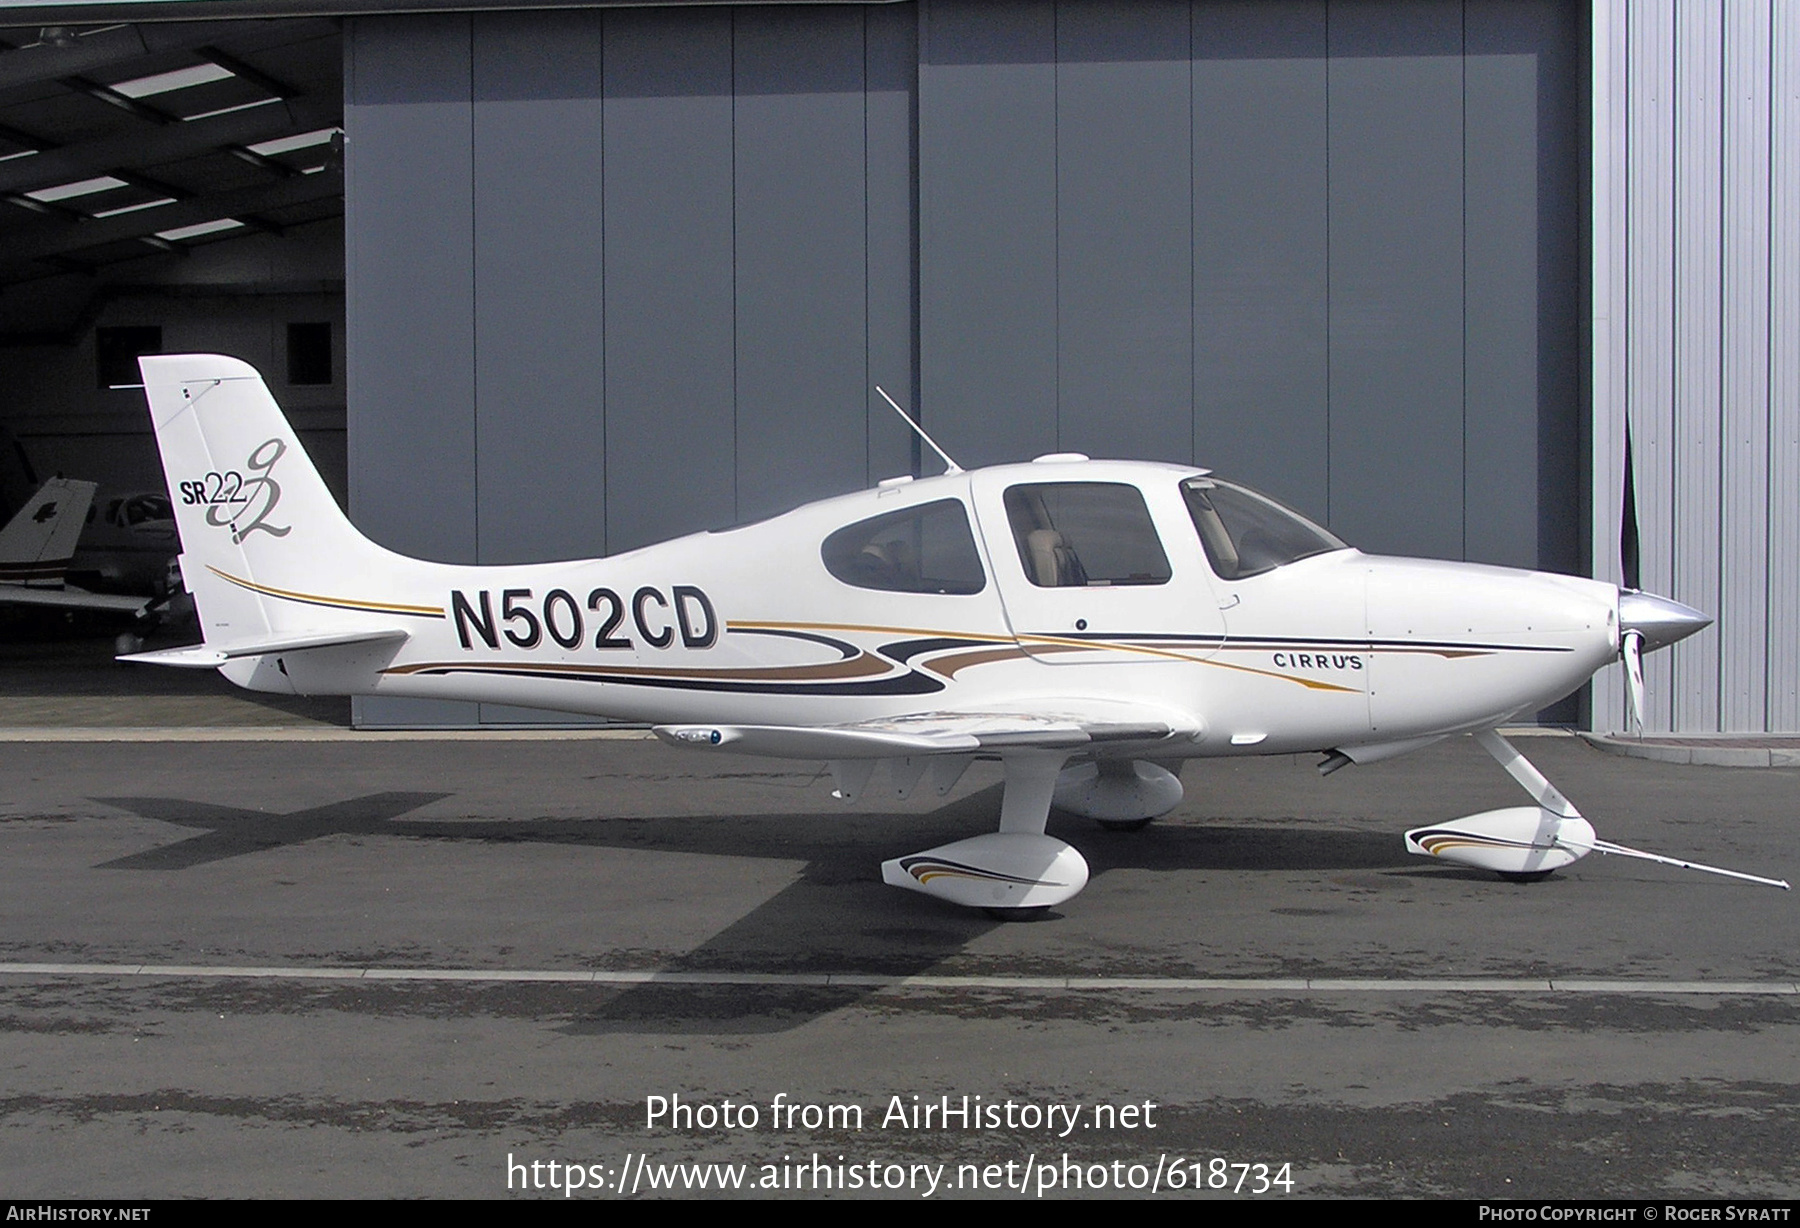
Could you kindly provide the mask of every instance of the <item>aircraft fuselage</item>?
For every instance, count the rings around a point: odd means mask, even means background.
[[[1339,547],[1230,579],[1210,560],[1184,492],[1202,473],[1187,467],[1079,459],[1014,465],[902,483],[819,502],[753,525],[690,536],[608,558],[566,563],[480,567],[346,559],[331,588],[215,572],[214,586],[305,611],[311,628],[385,621],[409,633],[403,644],[231,662],[227,676],[256,689],[460,699],[560,710],[656,724],[697,719],[819,726],[935,709],[963,711],[1125,695],[1166,710],[1195,735],[1180,755],[1260,754],[1366,745],[1381,747],[1494,724],[1549,703],[1577,687],[1619,652],[1618,589],[1595,581],[1470,564],[1374,556]],[[1062,576],[1020,524],[1021,490],[1095,504],[1054,510],[1067,520],[1082,515],[1118,537],[1153,535],[1118,547],[1111,577]],[[946,557],[966,548],[933,524],[965,515],[972,556],[911,563],[898,580],[883,571],[914,537]],[[834,535],[871,523],[874,542],[832,564],[827,558]],[[286,546],[304,556],[309,525],[295,520]],[[216,625],[207,638],[229,639],[230,626]]]

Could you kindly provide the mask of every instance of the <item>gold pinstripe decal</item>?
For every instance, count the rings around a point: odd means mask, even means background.
[[[208,570],[222,579],[246,589],[260,594],[303,603],[375,613],[400,614],[422,617],[445,618],[443,607],[352,600],[277,588],[232,575],[208,564]]]

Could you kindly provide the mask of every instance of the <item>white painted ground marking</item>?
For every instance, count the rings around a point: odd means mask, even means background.
[[[1444,994],[1448,993],[1690,995],[1800,995],[1800,983],[1789,981],[1601,979],[1589,978],[1241,978],[945,975],[887,976],[859,973],[762,973],[586,970],[297,966],[221,966],[178,964],[0,962],[0,975],[35,978],[73,976],[214,979],[339,980],[486,983],[574,983],[612,985],[823,987],[899,990],[982,989],[1021,992],[1113,992],[1276,994]]]

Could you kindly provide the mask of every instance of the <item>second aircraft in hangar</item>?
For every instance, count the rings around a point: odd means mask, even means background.
[[[1709,619],[1673,601],[1578,578],[1460,563],[1366,556],[1277,502],[1193,467],[1051,455],[1033,462],[889,482],[736,529],[698,534],[603,559],[539,565],[463,566],[403,558],[367,540],[344,517],[254,368],[227,356],[169,355],[140,360],[205,643],[132,659],[213,669],[256,691],[442,698],[518,705],[643,722],[676,747],[829,761],[842,797],[950,790],[973,758],[998,758],[1006,776],[998,830],[884,863],[886,881],[967,905],[1011,912],[1055,905],[1082,890],[1089,872],[1079,851],[1044,831],[1051,805],[1115,826],[1141,825],[1177,805],[1183,759],[1323,751],[1326,770],[1403,753],[1469,731],[1531,795],[1532,804],[1460,818],[1407,834],[1412,850],[1517,876],[1546,874],[1593,851],[1652,857],[1608,842],[1495,730],[1558,699],[1622,656],[1639,695],[1639,655],[1700,630]]]

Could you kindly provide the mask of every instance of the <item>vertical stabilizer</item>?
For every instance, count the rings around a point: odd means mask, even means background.
[[[57,477],[45,482],[0,532],[0,582],[40,587],[61,587],[80,535],[96,488],[94,483]]]
[[[395,556],[365,539],[344,516],[258,372],[242,360],[216,355],[158,355],[139,360],[181,538],[183,582],[195,596],[207,642],[229,644],[281,633],[354,627],[368,618],[370,602],[353,600],[356,595],[388,590],[418,563]]]

